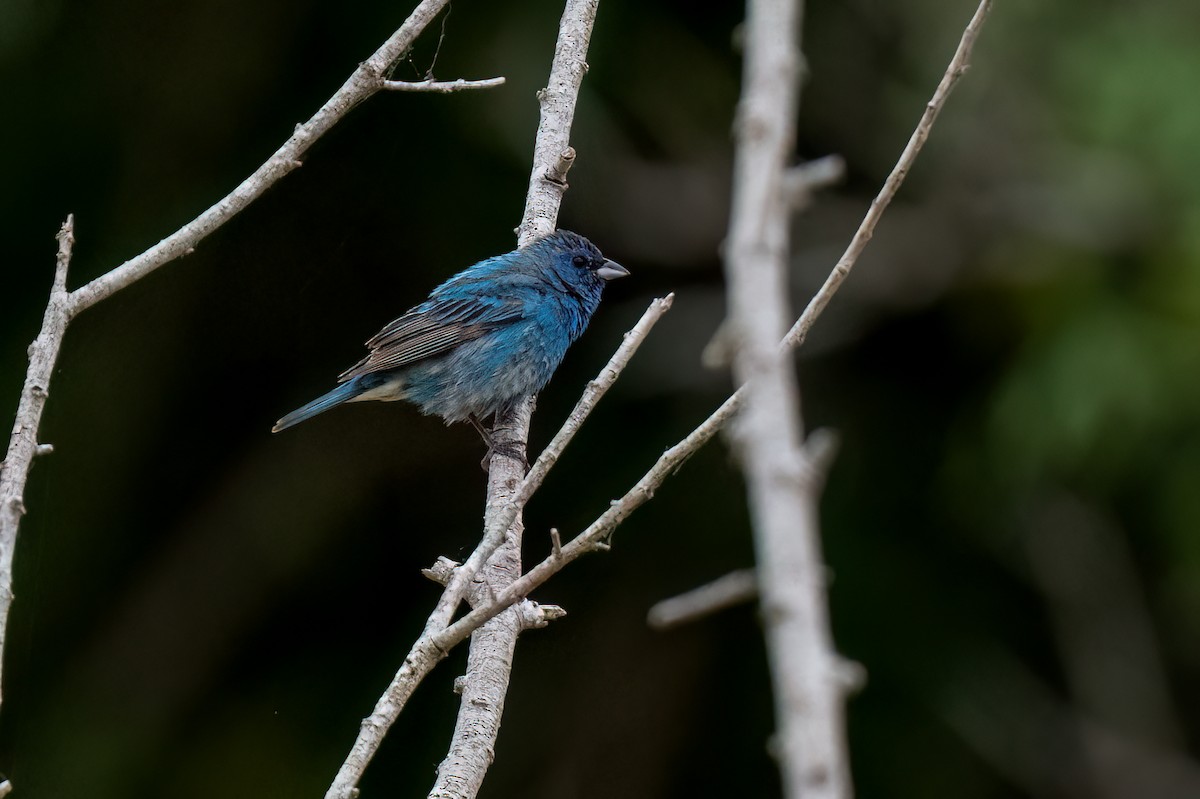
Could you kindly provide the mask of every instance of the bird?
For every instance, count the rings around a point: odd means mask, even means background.
[[[427,299],[391,322],[365,343],[369,354],[338,377],[339,386],[277,420],[271,432],[279,432],[346,402],[407,400],[425,414],[441,416],[447,424],[469,420],[493,452],[492,438],[481,420],[511,408],[526,396],[538,393],[549,381],[571,344],[583,334],[599,304],[606,282],[630,275],[626,268],[604,256],[585,236],[560,229],[511,252],[485,259],[458,273],[432,290]]]

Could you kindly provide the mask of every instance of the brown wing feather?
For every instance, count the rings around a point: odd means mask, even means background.
[[[338,381],[343,382],[368,374],[397,368],[446,353],[522,317],[522,308],[515,304],[496,302],[491,304],[469,299],[438,303],[433,308],[426,305],[418,306],[387,325],[366,343],[370,351],[363,360],[340,375]]]

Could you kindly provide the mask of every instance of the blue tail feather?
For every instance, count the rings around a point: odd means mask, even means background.
[[[362,385],[359,380],[353,380],[339,386],[326,394],[289,413],[280,419],[272,428],[272,432],[278,432],[306,420],[331,408],[353,399],[364,392],[368,387]]]

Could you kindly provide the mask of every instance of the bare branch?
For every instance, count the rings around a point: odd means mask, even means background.
[[[559,31],[551,73],[546,87],[538,93],[541,110],[541,119],[535,144],[534,158],[524,215],[517,231],[519,244],[524,245],[555,230],[559,206],[566,187],[564,174],[574,160],[575,152],[570,147],[570,133],[579,89],[587,69],[586,54],[599,0],[567,0]]]
[[[807,206],[812,194],[822,189],[838,184],[844,179],[846,166],[844,159],[838,155],[828,155],[820,158],[805,162],[789,169],[784,174],[783,193],[792,207],[799,210]]]
[[[230,193],[190,222],[157,244],[113,270],[71,293],[71,315],[84,310],[177,258],[191,253],[202,240],[246,207],[302,163],[302,157],[314,143],[355,107],[383,88],[388,69],[410,48],[417,37],[447,4],[449,0],[423,0],[403,23],[370,58],[360,64],[338,91],[306,122],[297,126],[292,134],[269,159]]]
[[[69,215],[57,235],[58,249],[54,279],[41,330],[29,349],[29,365],[20,397],[6,456],[0,469],[0,664],[3,660],[8,616],[14,596],[12,589],[14,555],[20,521],[25,511],[23,499],[28,476],[35,456],[46,452],[45,446],[37,443],[38,428],[48,395],[50,381],[70,317],[70,301],[66,286],[68,269],[74,243],[74,217]]]
[[[821,288],[807,305],[803,313],[788,332],[784,342],[790,347],[795,347],[802,343],[812,325],[844,281],[871,239],[876,226],[910,171],[950,93],[969,67],[970,57],[980,30],[992,6],[992,0],[982,0],[964,32],[954,55],[899,159],[866,214],[846,250]]]
[[[489,79],[473,80],[458,79],[453,81],[424,80],[420,81],[405,81],[383,80],[380,84],[379,89],[392,91],[440,93],[450,93],[465,90],[493,88],[502,85],[507,81],[503,76]]]
[[[695,621],[721,610],[750,601],[758,597],[758,580],[754,569],[741,569],[725,575],[707,584],[700,586],[685,593],[659,602],[651,607],[647,615],[647,625],[657,630],[665,630]]]
[[[733,431],[733,442],[743,465],[753,526],[762,617],[773,688],[777,744],[774,749],[787,799],[844,799],[851,795],[842,690],[833,675],[837,659],[832,646],[818,518],[819,483],[809,477],[813,469],[801,447],[800,395],[790,355],[778,345],[791,316],[787,301],[790,218],[797,199],[788,195],[787,164],[792,160],[799,85],[801,0],[749,0],[743,84],[737,119],[732,208],[725,263],[734,350],[733,372],[746,391],[745,406]]]
[[[422,575],[435,582],[444,586],[448,584],[454,572],[460,565],[459,563],[443,556],[439,556],[436,562],[432,567],[422,570]]]

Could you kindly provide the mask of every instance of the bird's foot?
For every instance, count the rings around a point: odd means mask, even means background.
[[[524,473],[528,473],[530,466],[526,454],[524,445],[516,443],[508,444],[497,444],[489,441],[489,447],[480,464],[485,473],[490,471],[490,463],[494,455],[501,455],[520,462]]]
[[[530,464],[527,459],[525,444],[517,442],[498,444],[492,435],[474,414],[469,414],[468,419],[475,428],[482,438],[488,449],[480,464],[484,472],[490,472],[490,463],[493,455],[498,454],[522,462],[523,472],[528,472]]]

